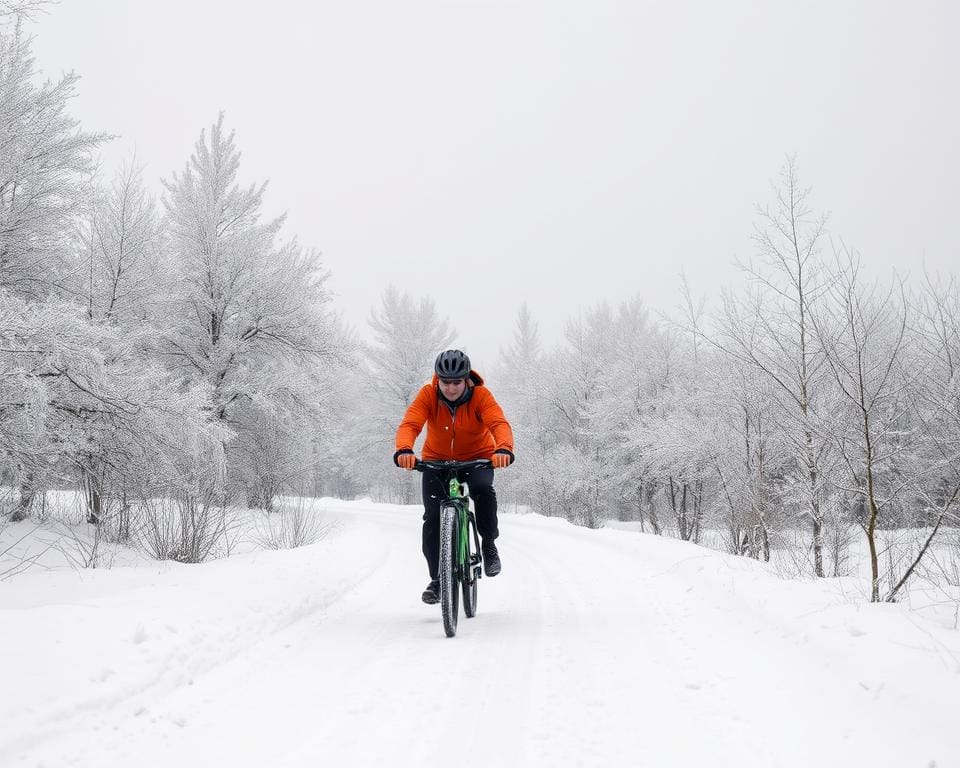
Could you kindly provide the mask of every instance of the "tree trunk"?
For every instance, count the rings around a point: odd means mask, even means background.
[[[10,516],[10,522],[16,522],[23,521],[29,517],[37,494],[37,485],[33,471],[24,471],[19,482],[19,499]]]
[[[103,518],[103,502],[101,488],[101,484],[90,467],[94,460],[88,456],[80,467],[80,483],[87,511],[87,524],[99,525]]]
[[[643,505],[643,500],[644,486],[642,482],[638,485],[636,493],[637,513],[640,524],[640,528],[641,532],[645,532],[644,512]]]
[[[23,482],[20,486],[19,500],[10,517],[11,522],[17,522],[25,520],[29,516],[36,494],[36,490],[32,485],[27,482]]]
[[[102,498],[100,492],[95,488],[91,488],[88,497],[88,510],[87,523],[97,525],[102,521]]]
[[[654,500],[655,494],[655,489],[651,483],[648,483],[644,490],[644,495],[650,521],[652,527],[655,535],[662,535],[662,528],[660,524],[656,509],[656,505]]]
[[[699,544],[700,540],[702,519],[703,482],[699,478],[694,485],[694,495],[693,499],[694,509],[694,516],[692,530],[692,541]]]
[[[813,540],[814,565],[815,575],[819,577],[824,577],[823,562],[823,526],[822,521],[818,518],[814,518],[812,522]]]
[[[871,573],[871,602],[880,602],[879,591],[879,570],[875,536],[875,532],[879,511],[875,496],[875,490],[873,472],[873,460],[872,439],[868,414],[864,409],[863,416],[863,424],[865,443],[865,452],[867,487],[867,499],[869,511],[869,516],[866,530],[870,555]]]
[[[824,578],[823,559],[823,524],[820,506],[817,496],[818,492],[817,488],[818,476],[816,462],[814,456],[812,431],[806,430],[805,434],[806,448],[806,458],[808,474],[810,485],[810,510],[813,526],[813,547],[815,576]]]
[[[131,532],[130,520],[131,514],[129,501],[126,496],[126,492],[124,492],[121,501],[120,508],[118,514],[118,540],[122,542],[126,542],[130,540]]]

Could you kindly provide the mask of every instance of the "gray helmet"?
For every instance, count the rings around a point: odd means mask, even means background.
[[[471,370],[471,364],[467,355],[459,350],[447,350],[440,353],[436,359],[434,368],[438,378],[449,379],[467,378]]]

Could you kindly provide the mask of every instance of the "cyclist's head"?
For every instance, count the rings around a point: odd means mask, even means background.
[[[436,359],[434,368],[437,376],[441,379],[465,379],[469,376],[471,368],[470,360],[466,354],[459,350],[454,349],[441,352]]]

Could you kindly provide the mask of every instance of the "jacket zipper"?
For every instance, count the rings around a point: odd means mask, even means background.
[[[454,455],[454,448],[455,426],[455,420],[457,407],[456,406],[450,409],[451,416],[451,429],[450,427],[451,434],[450,447],[451,455]]]

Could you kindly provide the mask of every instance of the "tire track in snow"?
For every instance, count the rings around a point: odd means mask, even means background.
[[[202,688],[204,680],[224,668],[231,670],[257,659],[259,653],[272,653],[271,643],[295,626],[330,612],[358,587],[351,579],[324,589],[321,593],[297,594],[279,606],[257,605],[253,615],[239,618],[238,623],[225,627],[169,615],[155,617],[139,646],[132,682],[124,663],[115,664],[119,683],[113,690],[62,704],[34,724],[21,726],[18,737],[0,746],[0,764],[38,754],[48,760],[53,752],[53,765],[108,765],[101,741],[114,742],[117,734],[144,734],[171,726],[179,730],[192,719],[165,704]],[[368,560],[359,562],[356,577],[361,584],[375,576],[390,546],[379,535],[381,527],[372,524]],[[138,754],[126,754],[126,735],[116,747],[117,753],[126,755],[117,765],[141,764],[145,758]],[[161,635],[165,640],[156,652],[151,647],[151,639]],[[263,560],[279,559],[276,552],[264,553]],[[267,566],[265,575],[269,579],[273,566]]]
[[[931,738],[939,724],[922,722],[930,707],[908,718],[919,693],[877,703],[883,690],[864,690],[851,670],[868,632],[851,633],[848,644],[818,643],[815,620],[803,613],[820,599],[809,584],[789,584],[770,579],[760,566],[674,541],[610,531],[585,531],[555,519],[502,516],[504,574],[481,581],[478,617],[461,619],[457,638],[444,638],[438,609],[418,602],[426,576],[419,550],[419,516],[355,508],[345,511],[368,537],[352,583],[331,604],[298,615],[257,639],[240,632],[241,648],[229,659],[201,669],[188,684],[157,686],[141,695],[150,719],[130,713],[134,701],[104,702],[89,715],[71,720],[72,732],[38,757],[57,756],[48,764],[126,768],[205,763],[244,766],[428,764],[467,755],[469,763],[535,766],[701,766],[705,764],[789,768],[854,764],[864,738],[892,738],[891,765],[900,765],[912,746],[897,718]],[[859,731],[831,721],[840,706],[847,708]],[[100,732],[78,733],[96,714],[103,720]],[[292,592],[286,607],[310,598],[310,592]],[[201,658],[186,651],[170,668]]]
[[[603,541],[580,529],[570,538],[566,523],[540,521],[527,530],[521,522],[516,533],[517,548],[528,566],[544,574],[549,588],[539,595],[544,604],[544,621],[554,629],[543,666],[542,699],[566,704],[545,712],[536,731],[545,736],[527,746],[529,765],[575,764],[587,766],[626,762],[635,766],[702,765],[702,750],[696,748],[685,759],[690,723],[696,719],[698,729],[719,746],[715,754],[731,753],[738,761],[742,755],[736,736],[710,719],[696,718],[694,713],[702,708],[675,673],[679,665],[673,645],[662,642],[662,625],[657,624],[635,562],[603,546]]]
[[[811,583],[788,583],[775,578],[760,564],[698,549],[686,543],[607,531],[583,532],[561,524],[549,527],[558,534],[552,544],[599,565],[595,587],[603,594],[609,591],[624,606],[634,605],[632,629],[629,614],[621,641],[645,645],[654,664],[645,668],[653,705],[644,700],[645,719],[658,746],[634,744],[638,756],[646,746],[650,760],[636,764],[702,765],[705,744],[713,764],[747,766],[850,766],[879,743],[891,766],[916,761],[916,742],[903,738],[905,722],[916,733],[923,732],[931,757],[951,755],[951,725],[938,712],[934,723],[912,676],[891,689],[875,682],[890,674],[877,664],[892,643],[882,635],[872,638],[855,626],[838,639],[829,619],[818,614],[829,611],[829,602]],[[956,688],[956,678],[944,681],[937,673],[941,655],[931,652],[931,680],[946,690]],[[602,623],[610,616],[601,599],[592,614]],[[609,633],[600,633],[597,650],[608,646]],[[586,548],[603,553],[602,559],[587,555]],[[827,630],[824,643],[817,640],[819,630]],[[631,589],[640,599],[631,600]]]

